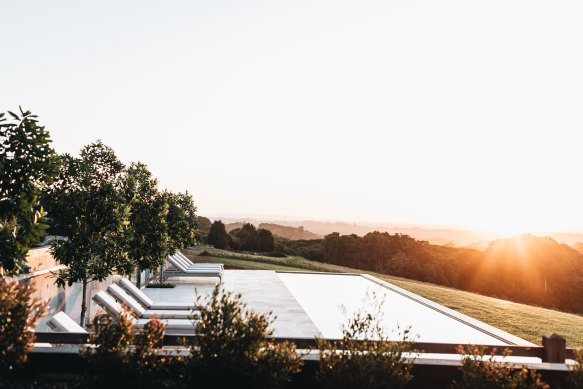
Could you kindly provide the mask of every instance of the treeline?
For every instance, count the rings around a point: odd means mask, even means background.
[[[247,223],[238,228],[234,229],[228,233],[225,224],[218,220],[211,224],[207,239],[207,243],[212,245],[216,248],[223,249],[229,249],[241,251],[272,253],[275,251],[275,240],[273,235],[269,230],[261,228],[257,229],[254,225]]]
[[[432,245],[425,241],[419,241],[407,235],[372,232],[363,237],[333,233],[320,240],[291,241],[283,239],[276,239],[277,247],[286,254],[302,256],[309,259],[423,281],[524,303],[558,309],[571,312],[583,313],[583,255],[566,245],[547,237],[543,238],[530,235],[523,235],[515,238],[493,241],[485,251]]]

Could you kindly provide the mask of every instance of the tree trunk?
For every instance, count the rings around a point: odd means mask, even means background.
[[[82,290],[82,303],[80,319],[80,324],[83,328],[84,327],[85,317],[87,309],[87,285],[88,283],[87,278],[84,278],[82,284],[83,285]]]
[[[164,279],[163,280],[163,275],[164,265],[160,265],[159,270],[159,283],[163,283]]]
[[[138,265],[136,268],[136,285],[139,289],[141,286],[141,270]]]

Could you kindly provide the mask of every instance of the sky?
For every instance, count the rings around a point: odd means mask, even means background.
[[[21,107],[34,111],[49,131],[56,151],[76,154],[83,146],[99,139],[113,148],[123,162],[140,161],[147,164],[164,189],[192,192],[200,215],[265,215],[342,221],[460,226],[506,232],[583,231],[583,153],[583,1],[365,1],[110,1],[92,2],[1,1],[0,113]]]

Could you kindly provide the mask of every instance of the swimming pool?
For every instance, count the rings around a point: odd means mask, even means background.
[[[377,318],[391,340],[401,340],[402,336],[398,333],[397,328],[405,329],[410,327],[410,334],[417,336],[416,341],[424,342],[502,345],[515,344],[530,345],[530,343],[473,319],[370,276],[360,275],[314,273],[277,272],[278,276],[316,326],[324,338],[342,338],[342,325],[359,310],[369,311]],[[375,309],[368,295],[376,294],[378,302],[384,299],[379,309]]]

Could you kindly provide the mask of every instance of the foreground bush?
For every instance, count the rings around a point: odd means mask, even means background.
[[[34,291],[30,286],[21,285],[16,281],[10,280],[6,278],[0,277],[0,384],[12,373],[26,362],[27,358],[27,353],[32,349],[35,338],[33,330],[37,321],[44,313],[45,305],[38,299],[31,299],[31,296]]]
[[[241,295],[219,290],[218,285],[208,298],[197,297],[196,306],[203,306],[198,331],[200,336],[194,338],[192,342],[186,345],[190,350],[190,355],[185,358],[183,374],[186,381],[193,387],[234,388],[278,388],[291,379],[292,375],[300,371],[302,358],[296,353],[295,345],[287,343],[275,344],[266,339],[274,333],[268,328],[273,321],[270,314],[259,314],[249,309],[240,300]]]
[[[82,350],[81,354],[87,363],[87,369],[83,378],[83,386],[96,388],[115,387],[138,387],[145,388],[172,385],[175,378],[171,371],[171,366],[168,359],[160,356],[161,350],[158,346],[164,337],[165,324],[153,318],[144,328],[139,330],[134,326],[132,316],[125,310],[123,315],[117,321],[108,315],[100,315],[95,317],[93,321],[95,331],[91,338],[96,347],[88,347]]]
[[[454,381],[451,386],[452,389],[499,389],[525,389],[548,388],[550,386],[543,382],[539,373],[534,370],[529,370],[524,367],[518,370],[513,369],[509,363],[505,361],[498,361],[494,359],[494,354],[486,355],[483,347],[475,346],[469,346],[461,350],[464,355],[462,368],[460,368],[462,377],[460,382]],[[510,354],[506,353],[505,357]]]
[[[583,388],[583,350],[576,350],[576,360],[577,364],[571,367],[569,373],[569,381],[570,385],[574,388]]]
[[[409,330],[405,330],[400,335],[402,342],[390,341],[381,325],[382,313],[381,307],[383,300],[377,300],[376,296],[372,295],[373,312],[357,312],[343,329],[343,339],[337,342],[332,342],[317,338],[320,355],[320,368],[316,377],[322,388],[404,388],[413,377],[410,373],[414,363],[414,358],[406,354],[412,352],[414,343],[410,339]]]

